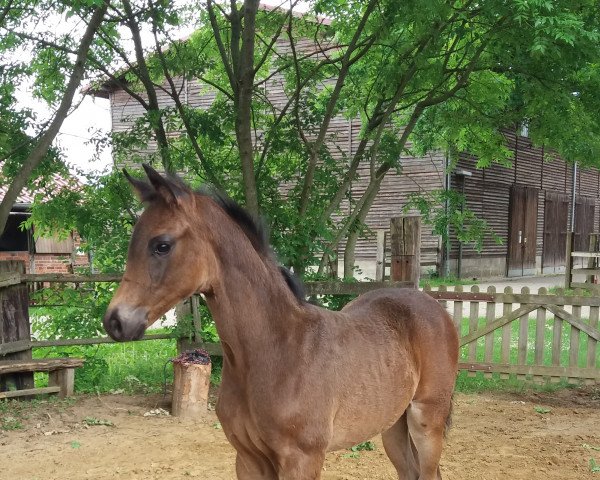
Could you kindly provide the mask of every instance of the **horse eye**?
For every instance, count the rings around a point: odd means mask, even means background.
[[[164,243],[158,243],[155,247],[154,252],[158,255],[164,255],[168,254],[171,248],[171,245],[163,242]]]

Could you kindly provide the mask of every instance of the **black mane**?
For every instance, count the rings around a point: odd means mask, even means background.
[[[261,256],[273,259],[275,258],[268,239],[269,237],[266,225],[263,219],[257,219],[235,201],[220,192],[212,191],[202,191],[201,194],[207,195],[215,201],[223,210],[242,230],[250,241],[254,248]],[[279,266],[279,270],[288,287],[298,301],[302,303],[306,301],[304,287],[300,279],[292,272],[283,266]]]

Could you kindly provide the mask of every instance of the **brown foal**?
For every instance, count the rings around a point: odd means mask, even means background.
[[[226,199],[193,192],[177,179],[164,177],[145,165],[150,184],[127,176],[146,206],[132,234],[125,274],[104,318],[105,329],[116,341],[139,339],[150,324],[181,300],[201,291],[214,318],[223,348],[223,370],[217,410],[225,434],[237,452],[236,465],[238,480],[319,480],[326,452],[350,447],[381,433],[386,451],[401,479],[428,480],[441,478],[439,466],[445,429],[450,417],[451,401],[457,370],[458,342],[456,330],[447,312],[431,297],[413,289],[384,289],[361,295],[338,313],[305,302],[288,274],[277,266],[259,226],[241,208]]]

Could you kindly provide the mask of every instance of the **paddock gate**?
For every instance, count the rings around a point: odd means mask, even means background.
[[[468,371],[471,376],[483,371],[485,377],[491,377],[493,373],[499,373],[502,379],[516,373],[518,379],[528,379],[538,382],[567,380],[572,383],[586,382],[590,384],[600,382],[600,352],[598,348],[600,337],[599,321],[600,299],[587,295],[582,291],[576,291],[574,295],[567,295],[561,288],[551,295],[544,287],[533,293],[526,286],[519,292],[514,292],[510,286],[499,292],[492,286],[482,293],[478,286],[473,286],[466,292],[459,286],[450,291],[441,286],[438,290],[424,289],[445,306],[452,316],[459,332],[461,349],[459,369]]]

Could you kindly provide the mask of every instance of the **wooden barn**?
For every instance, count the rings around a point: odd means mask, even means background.
[[[518,276],[546,273],[563,273],[565,268],[567,230],[574,230],[574,250],[587,250],[589,246],[589,234],[598,231],[599,221],[598,201],[600,189],[600,172],[596,169],[579,169],[576,165],[568,163],[542,148],[532,146],[530,139],[514,130],[504,132],[508,146],[513,153],[512,167],[496,165],[483,169],[476,169],[476,159],[466,154],[461,155],[456,170],[451,176],[451,188],[465,192],[468,207],[485,220],[503,243],[497,243],[489,236],[485,241],[482,251],[478,252],[468,245],[460,246],[455,240],[451,241],[449,260],[450,271],[454,273],[460,272],[463,277]]]
[[[501,243],[488,236],[480,253],[470,245],[461,245],[453,238],[448,246],[442,245],[441,237],[433,234],[430,226],[422,225],[421,263],[424,273],[448,273],[460,276],[481,278],[559,272],[564,270],[566,232],[573,217],[576,234],[576,248],[587,249],[588,234],[598,228],[597,204],[600,176],[597,170],[576,171],[575,167],[540,148],[533,147],[529,139],[513,129],[505,131],[508,148],[514,152],[511,168],[497,165],[484,169],[476,169],[476,160],[467,154],[462,154],[455,169],[447,174],[447,155],[443,152],[434,152],[424,157],[401,157],[401,172],[390,171],[384,179],[378,196],[366,220],[371,230],[358,241],[356,251],[357,264],[365,277],[375,278],[376,230],[389,228],[390,217],[406,215],[404,208],[409,194],[449,188],[464,192],[468,207],[487,222]],[[144,113],[142,106],[121,87],[118,81],[108,81],[90,94],[110,100],[113,133],[128,131]],[[361,122],[338,116],[332,120],[326,141],[334,157],[342,161],[355,152],[360,140]],[[175,85],[189,106],[200,108],[209,108],[215,97],[215,93],[194,79],[174,78]],[[265,86],[265,92],[275,109],[283,107],[287,101],[282,76],[274,75]],[[369,180],[369,166],[365,165],[359,169],[351,193],[356,199],[364,192]],[[167,83],[156,91],[160,108],[174,107],[173,99],[167,94]],[[156,144],[150,144],[146,149],[135,152],[138,161],[156,150]],[[306,44],[298,44],[298,50],[311,49],[311,41],[306,40]],[[572,210],[573,195],[575,199],[574,218]]]

